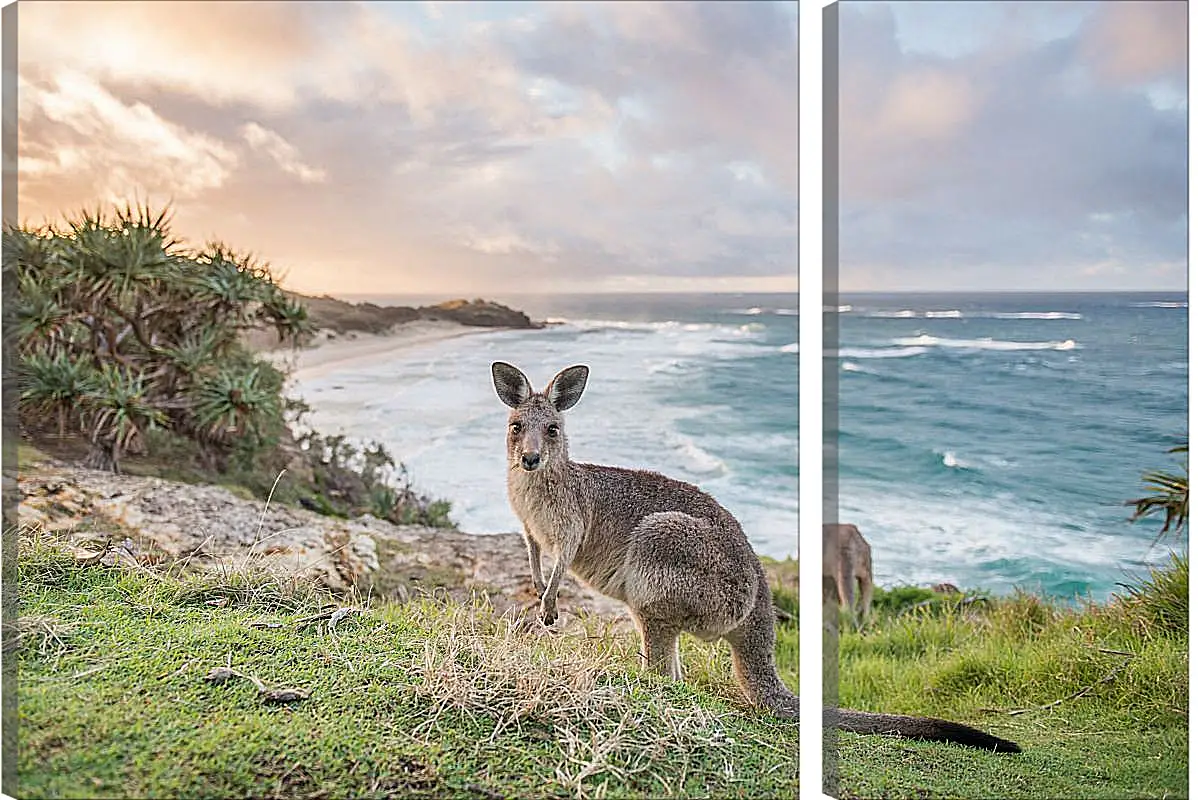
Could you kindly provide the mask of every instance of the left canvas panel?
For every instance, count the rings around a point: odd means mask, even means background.
[[[18,668],[15,716],[6,705],[5,792],[14,796],[796,796],[798,780],[798,4],[784,2],[596,4],[38,2],[5,14],[5,177],[20,184],[4,223],[5,385],[7,449],[18,477],[7,510],[7,589],[20,584],[20,609],[5,602],[5,668]]]

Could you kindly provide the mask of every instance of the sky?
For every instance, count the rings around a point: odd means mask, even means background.
[[[63,214],[133,198],[174,207],[174,231],[198,247],[213,238],[267,261],[286,287],[311,294],[410,293],[478,296],[503,292],[703,290],[794,291],[797,287],[798,144],[797,3],[400,3],[133,2],[23,3],[19,10],[19,218],[33,224],[61,220]]]
[[[839,9],[840,287],[842,291],[958,290],[1035,291],[1182,290],[1186,288],[1187,204],[1187,81],[1186,4],[1181,2],[864,2],[848,0]]]

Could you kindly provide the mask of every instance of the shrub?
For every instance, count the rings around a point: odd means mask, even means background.
[[[273,492],[280,501],[299,502],[322,513],[343,516],[367,513],[396,522],[450,527],[449,504],[416,493],[406,470],[377,442],[360,451],[341,436],[293,435],[308,407],[283,395],[284,374],[244,346],[242,333],[264,326],[273,327],[281,341],[297,342],[313,331],[304,306],[283,292],[266,266],[215,241],[198,250],[187,249],[171,235],[169,213],[125,205],[111,214],[83,211],[60,227],[9,227],[3,231],[3,267],[6,284],[16,289],[11,320],[17,358],[20,423],[25,431],[82,436],[89,444],[85,465],[119,472],[124,457],[154,448],[170,462],[170,477],[239,484],[263,499]],[[290,476],[275,485],[280,472]]]
[[[147,432],[160,427],[195,440],[212,464],[219,466],[236,446],[265,446],[282,428],[279,394],[283,376],[244,349],[239,336],[246,329],[264,324],[274,326],[281,340],[295,340],[310,329],[304,307],[285,295],[266,267],[215,242],[200,250],[187,250],[171,235],[169,215],[127,205],[110,215],[85,211],[67,221],[66,227],[6,228],[3,234],[3,270],[16,295],[13,316],[22,420],[31,427],[51,420],[58,434],[82,433],[91,444],[89,465],[117,471],[124,453],[144,447]]]

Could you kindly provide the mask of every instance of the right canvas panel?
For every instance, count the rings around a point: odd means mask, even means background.
[[[838,219],[826,241],[824,562],[825,632],[837,644],[824,696],[838,696],[837,708],[824,713],[837,757],[826,762],[825,791],[843,797],[1185,797],[1188,790],[1188,576],[1187,5],[1137,2],[841,2],[825,16],[825,73],[826,173]]]

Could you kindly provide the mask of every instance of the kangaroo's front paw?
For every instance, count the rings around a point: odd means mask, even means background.
[[[556,605],[556,599],[542,598],[540,606],[540,616],[541,620],[546,627],[552,626],[558,617]]]

